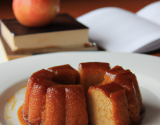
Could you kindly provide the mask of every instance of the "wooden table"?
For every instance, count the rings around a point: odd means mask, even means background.
[[[61,4],[61,8],[60,13],[68,13],[74,17],[76,17],[75,18],[84,14],[95,9],[101,8],[102,7],[106,7],[113,6],[122,8],[130,11],[135,13],[136,12],[147,5],[153,2],[158,1],[156,0],[60,0]],[[12,9],[12,0],[0,0],[0,19],[6,19],[15,18]],[[154,52],[146,53],[150,55],[160,56],[160,49]]]

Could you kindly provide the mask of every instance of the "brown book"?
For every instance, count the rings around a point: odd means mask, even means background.
[[[1,38],[6,50],[8,56],[9,55],[32,55],[34,52],[35,54],[40,53],[56,52],[61,51],[82,51],[93,50],[97,50],[97,49],[96,45],[90,42],[89,43],[88,34],[88,27],[80,23],[74,19],[74,18],[67,14],[58,14],[55,18],[52,23],[44,27],[34,28],[22,26],[16,19],[2,20],[1,21]]]
[[[10,61],[8,60],[13,60],[13,59],[25,57],[33,55],[45,53],[50,53],[45,51],[48,51],[47,48],[41,49],[37,50],[38,51],[37,52],[39,51],[41,53],[37,53],[35,51],[37,51],[35,50],[33,50],[34,52],[32,54],[30,50],[30,52],[22,53],[17,54],[13,52],[2,36],[0,33],[0,49],[1,49],[0,51],[5,59],[5,60]],[[57,49],[59,48],[55,49],[57,48],[52,49],[52,52],[54,49],[54,52],[69,51],[95,51],[97,50],[97,46],[94,45],[91,47],[76,48],[64,49]]]
[[[1,35],[0,36],[0,50],[2,57],[3,55],[3,60],[7,61],[12,60],[18,58],[30,56],[33,54],[16,54],[12,52],[10,48]]]

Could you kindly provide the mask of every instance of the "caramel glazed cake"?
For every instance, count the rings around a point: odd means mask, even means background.
[[[140,114],[142,107],[142,100],[140,91],[136,77],[130,70],[124,70],[121,66],[116,66],[111,69],[109,63],[95,62],[88,62],[86,63],[80,63],[77,71],[69,65],[64,65],[52,67],[47,69],[48,70],[43,69],[32,74],[28,81],[25,97],[24,103],[22,109],[22,115],[26,123],[30,125],[136,125],[140,124]]]

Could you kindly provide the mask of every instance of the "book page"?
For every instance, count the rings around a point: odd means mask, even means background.
[[[0,64],[8,61],[7,57],[6,56],[5,50],[2,43],[1,38],[0,39]]]
[[[140,10],[136,13],[136,15],[148,20],[153,22],[159,25],[160,25],[160,1],[156,1],[156,2],[150,4]]]
[[[113,7],[104,7],[106,8],[102,8],[95,10],[94,10],[81,16],[77,18],[78,21],[85,25],[89,27],[89,40],[92,42],[96,42],[98,46],[99,46],[109,51],[116,52],[147,52],[146,48],[144,49],[140,49],[143,47],[149,44],[154,41],[157,41],[160,37],[160,29],[159,25],[152,23],[151,22],[137,16],[135,14],[125,10],[119,8]]]

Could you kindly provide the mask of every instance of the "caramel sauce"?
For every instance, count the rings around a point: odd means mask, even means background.
[[[19,121],[21,125],[29,125],[24,119],[22,113],[22,109],[23,105],[19,107],[17,114]]]
[[[14,108],[17,102],[17,100],[13,102],[11,110],[14,110]]]

